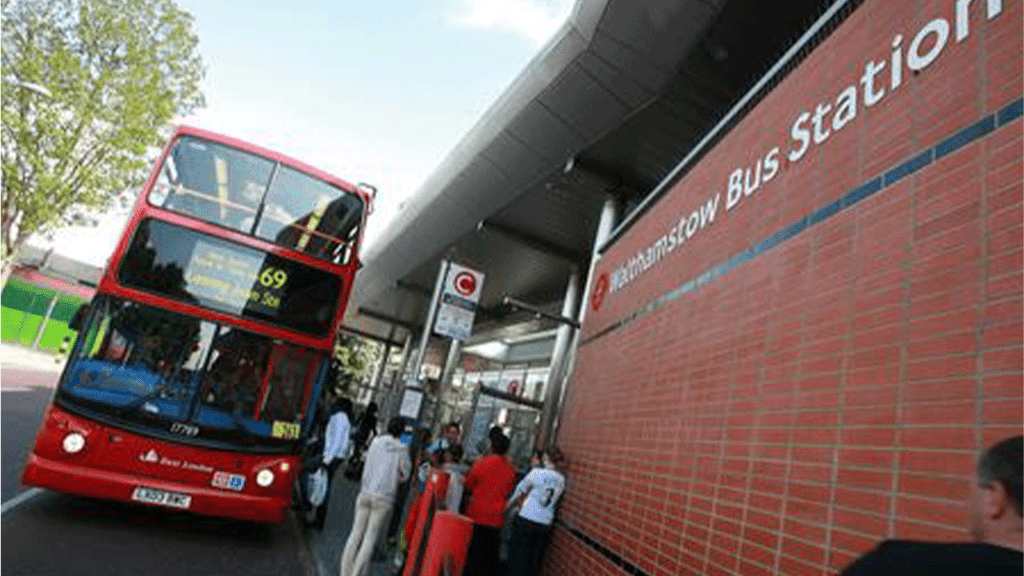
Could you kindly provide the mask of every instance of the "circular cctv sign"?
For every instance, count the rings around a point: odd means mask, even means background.
[[[591,306],[594,311],[599,311],[603,303],[603,301],[608,291],[610,283],[609,277],[607,273],[603,273],[598,278],[595,284],[591,300]]]
[[[477,282],[475,275],[468,272],[459,272],[455,277],[453,282],[455,290],[463,297],[469,297],[476,292]]]

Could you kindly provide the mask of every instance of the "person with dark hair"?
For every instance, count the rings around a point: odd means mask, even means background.
[[[422,493],[425,487],[426,476],[432,461],[432,456],[428,450],[431,444],[432,432],[428,427],[417,429],[413,436],[413,441],[410,445],[410,450],[414,458],[414,468],[417,472],[413,488],[416,494]]]
[[[475,451],[471,460],[488,454],[489,448],[497,436],[504,435],[502,428],[496,425],[489,428],[489,429],[486,437],[479,440],[474,447]]]
[[[437,439],[432,442],[426,450],[430,453],[440,453],[445,450],[450,446],[459,443],[461,428],[458,422],[453,421],[445,425]]]
[[[515,484],[515,472],[506,455],[510,445],[510,439],[503,434],[491,436],[490,447],[485,455],[476,461],[465,479],[464,488],[471,495],[465,514],[474,521],[473,532],[467,556],[466,576],[491,576],[500,572],[500,534],[504,521],[505,504]]]
[[[321,505],[317,507],[313,524],[316,529],[322,530],[325,520],[331,493],[331,488],[336,470],[345,460],[351,447],[350,438],[351,424],[353,417],[353,405],[350,399],[342,397],[335,401],[331,408],[324,435],[324,442],[322,462],[327,471],[327,492]]]
[[[445,425],[437,439],[427,445],[424,453],[425,459],[418,467],[419,472],[418,477],[421,486],[426,480],[430,466],[439,466],[442,464],[441,459],[444,453],[449,447],[458,443],[460,438],[460,424],[454,421]]]
[[[353,438],[356,450],[361,450],[365,447],[371,436],[376,430],[377,424],[377,420],[376,416],[378,408],[375,402],[370,402],[359,418]]]
[[[396,417],[389,421],[386,432],[372,441],[368,450],[361,480],[361,489],[356,499],[353,524],[341,558],[341,576],[362,576],[366,573],[382,525],[392,508],[399,483],[406,480],[412,471],[406,448],[400,439],[404,426],[401,418]]]
[[[519,509],[512,522],[512,534],[509,546],[508,574],[518,576],[539,575],[559,500],[565,488],[565,476],[558,470],[565,458],[557,447],[551,449],[537,452],[542,466],[532,468],[517,486],[505,509]]]
[[[931,576],[1007,575],[1020,576],[1024,570],[1022,502],[1022,479],[1024,436],[1015,436],[1002,441],[989,448],[980,458],[977,466],[973,491],[969,504],[972,513],[970,531],[975,542],[945,543],[893,540],[886,540],[846,568],[840,576],[865,576],[899,574],[905,576],[919,574]]]
[[[352,434],[352,448],[345,474],[348,478],[355,480],[361,476],[364,463],[363,458],[368,442],[376,432],[377,422],[376,414],[378,409],[374,402],[370,402],[360,416],[355,424],[355,430]]]
[[[447,510],[459,512],[464,490],[464,484],[467,467],[461,462],[465,452],[460,444],[453,444],[446,449],[443,454],[442,467],[449,475],[449,483],[444,506]]]

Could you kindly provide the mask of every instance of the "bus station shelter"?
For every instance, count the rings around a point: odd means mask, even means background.
[[[450,260],[486,274],[472,338],[459,343],[433,336],[420,374],[442,391],[442,413],[427,409],[427,421],[460,419],[474,438],[500,417],[508,429],[515,428],[513,452],[523,458],[539,428],[550,431],[557,421],[557,408],[572,361],[597,246],[650,196],[694,162],[693,151],[705,149],[714,127],[736,121],[759,80],[832,4],[808,0],[771,4],[754,0],[644,1],[579,1],[565,24],[431,174],[383,236],[364,253],[365,266],[358,274],[345,328],[388,344],[390,352],[405,351],[395,370],[378,374],[373,384],[389,413],[397,411],[405,376],[415,358],[441,261]]]
[[[982,449],[1021,433],[1024,351],[1022,103],[1022,3],[994,0],[852,0],[769,2],[754,0],[580,0],[568,21],[448,155],[364,258],[345,327],[388,343],[401,354],[377,380],[386,415],[398,409],[409,381],[426,389],[425,421],[461,420],[464,444],[471,454],[488,426],[498,424],[512,434],[512,458],[521,464],[531,445],[555,440],[568,456],[567,481],[545,574],[834,574],[884,538],[962,541],[972,469]],[[453,262],[486,274],[473,334],[463,342],[432,338],[420,361],[419,346],[441,262]]]

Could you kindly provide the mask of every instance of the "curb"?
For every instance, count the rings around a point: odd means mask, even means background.
[[[298,545],[298,553],[299,561],[303,568],[303,576],[327,576],[326,572],[323,568],[319,561],[318,556],[313,549],[313,544],[309,536],[309,531],[304,529],[300,519],[294,510],[289,510],[289,516],[292,527],[293,535]]]
[[[31,488],[18,494],[7,501],[2,503],[0,507],[0,516],[13,510],[25,503],[39,496],[43,495],[45,491],[42,489],[37,487],[35,488]]]

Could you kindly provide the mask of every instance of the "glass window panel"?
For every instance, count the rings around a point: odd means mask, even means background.
[[[273,161],[224,145],[185,136],[178,139],[168,154],[149,197],[150,204],[191,216],[239,231],[249,233],[254,225],[259,206],[262,200],[274,166]]]
[[[256,232],[257,236],[287,247],[306,252],[319,257],[346,262],[349,258],[347,253],[357,238],[363,212],[363,204],[360,198],[328,183],[283,165],[274,179],[267,197],[263,214]]]

